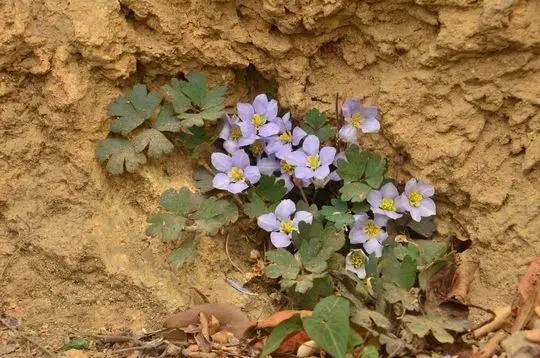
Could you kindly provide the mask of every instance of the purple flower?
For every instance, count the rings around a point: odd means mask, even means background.
[[[281,175],[277,178],[283,181],[288,193],[293,189],[294,185],[292,181],[291,176],[294,172],[294,166],[289,163],[285,160],[276,159],[274,155],[270,155],[269,157],[258,159],[257,165],[262,175],[273,175],[276,171],[280,171]]]
[[[362,279],[366,277],[366,271],[365,266],[368,260],[368,258],[361,249],[351,250],[346,257],[346,269],[351,272],[355,274]]]
[[[225,124],[219,135],[220,138],[225,140],[223,145],[226,151],[231,154],[235,152],[239,148],[247,146],[255,142],[258,137],[256,134],[256,130],[252,127],[241,127],[237,116],[233,114],[232,118],[226,115],[225,120]]]
[[[368,217],[367,214],[361,214],[359,215],[354,215],[355,221],[349,233],[349,239],[352,244],[363,244],[364,249],[368,254],[375,253],[376,257],[381,257],[383,248],[382,243],[389,235],[381,228],[382,224],[377,217],[373,220]]]
[[[339,131],[339,137],[344,141],[352,144],[357,143],[358,130],[360,130],[364,133],[374,133],[380,131],[380,124],[376,117],[377,117],[378,112],[376,107],[365,107],[361,105],[358,99],[352,99],[345,102],[342,108],[346,123]]]
[[[289,246],[291,243],[292,231],[298,231],[298,226],[300,222],[304,222],[310,224],[312,223],[313,215],[306,211],[296,211],[296,206],[292,200],[286,199],[281,202],[276,208],[274,213],[270,213],[259,216],[257,220],[258,226],[264,230],[271,233],[271,241],[274,246],[279,248]],[[296,212],[292,219],[291,220],[291,215]]]
[[[276,117],[275,122],[279,127],[279,132],[275,135],[268,138],[268,142],[266,148],[266,152],[269,154],[275,154],[279,158],[283,158],[284,154],[292,151],[292,145],[298,145],[303,138],[307,135],[305,131],[299,127],[292,128],[292,124],[290,118],[290,113],[286,113],[282,118]]]
[[[314,135],[310,135],[305,138],[302,146],[302,150],[295,151],[284,156],[288,162],[295,166],[294,174],[297,179],[309,179],[313,178],[322,180],[330,174],[330,169],[329,167],[333,162],[337,150],[333,147],[324,147],[319,150],[320,142],[318,138]]]
[[[244,150],[237,150],[232,156],[232,157],[222,153],[213,153],[211,156],[211,161],[213,165],[218,171],[213,180],[213,186],[218,189],[226,190],[234,194],[244,191],[248,186],[247,182],[254,184],[258,182],[261,176],[259,170],[256,166],[250,166],[250,158]]]
[[[277,115],[278,109],[278,103],[274,100],[268,101],[266,94],[261,94],[256,96],[252,104],[246,103],[238,103],[237,108],[238,116],[242,119],[241,127],[253,127],[258,135],[262,137],[268,137],[277,134],[279,131],[279,126],[274,121]]]
[[[413,178],[406,183],[405,190],[396,200],[396,204],[399,210],[409,212],[413,220],[420,222],[422,217],[428,217],[436,214],[436,206],[434,202],[430,197],[434,195],[434,187],[428,184],[422,182],[418,182]]]
[[[367,196],[367,200],[371,207],[372,212],[375,214],[384,215],[392,219],[396,219],[400,218],[403,214],[397,212],[397,207],[395,201],[399,194],[397,188],[391,183],[387,183],[380,188],[380,190],[370,190]]]

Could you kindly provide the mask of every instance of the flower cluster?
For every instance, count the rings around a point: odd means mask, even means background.
[[[211,160],[217,172],[213,180],[213,187],[235,194],[241,193],[260,180],[261,175],[275,176],[276,180],[283,180],[288,193],[296,186],[303,188],[313,185],[315,189],[323,188],[331,181],[342,181],[336,170],[339,160],[347,160],[344,152],[338,153],[335,147],[323,145],[316,135],[308,135],[302,128],[294,126],[288,113],[278,117],[278,103],[274,100],[269,100],[265,94],[259,94],[252,103],[237,103],[237,115],[226,116],[224,126],[219,136],[224,141],[223,146],[227,153],[212,153]],[[436,212],[435,203],[431,198],[434,194],[434,187],[411,178],[406,184],[404,192],[400,194],[395,185],[389,181],[377,190],[370,190],[367,195],[367,200],[370,210],[366,213],[354,215],[354,221],[347,232],[351,245],[362,245],[363,249],[352,249],[346,257],[346,268],[363,279],[366,275],[365,264],[369,254],[378,258],[382,256],[383,242],[389,237],[385,229],[389,221],[398,219],[407,213],[414,220],[418,222],[424,217],[434,216]],[[287,198],[278,204],[273,213],[267,213],[258,217],[257,222],[259,227],[270,233],[271,242],[275,247],[284,248],[290,245],[293,232],[298,232],[300,222],[311,224],[314,216],[308,211],[297,211],[295,203]],[[363,107],[357,99],[346,101],[342,107],[345,124],[339,131],[338,135],[341,140],[351,145],[358,144],[358,133],[374,133],[380,130],[377,107]]]

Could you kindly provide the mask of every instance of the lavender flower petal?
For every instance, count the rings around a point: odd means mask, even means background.
[[[294,174],[296,178],[301,179],[311,179],[315,174],[313,170],[306,167],[296,167],[295,170]]]
[[[258,167],[256,166],[249,166],[245,168],[244,172],[245,178],[251,183],[249,184],[254,184],[258,182],[260,179],[261,175]]]
[[[345,142],[352,144],[356,143],[358,139],[357,136],[357,129],[353,126],[349,124],[346,124],[340,129],[339,134],[339,138]]]
[[[259,227],[268,232],[279,230],[279,224],[277,220],[276,215],[273,213],[270,213],[259,216],[257,219],[257,223]]]
[[[233,166],[235,166],[239,168],[244,168],[250,165],[250,160],[248,154],[243,150],[238,150],[233,154],[232,158],[232,162]]]
[[[212,153],[211,158],[211,162],[212,164],[218,171],[223,172],[227,172],[231,169],[232,165],[232,159],[228,155],[221,153],[219,153],[215,152],[217,153]]]
[[[292,214],[296,211],[296,207],[295,203],[291,200],[289,199],[285,199],[287,200],[283,200],[280,204],[279,203],[275,210],[275,213],[278,219],[283,220],[289,219]]]
[[[320,142],[317,136],[313,135],[308,135],[305,139],[302,147],[305,153],[309,155],[317,155],[319,152]]]
[[[323,147],[320,151],[319,156],[321,164],[321,165],[325,165],[327,166],[331,164],[332,164],[336,154],[336,148],[332,147]]]
[[[296,146],[299,145],[300,142],[307,134],[303,129],[299,127],[295,127],[292,132],[292,144]]]
[[[278,133],[279,131],[279,126],[275,123],[274,123],[270,122],[272,123],[267,123],[260,128],[259,131],[259,135],[262,137],[269,137]]]
[[[328,165],[323,165],[321,166],[315,170],[313,176],[317,179],[321,180],[326,178],[330,173],[330,170]]]
[[[267,109],[268,103],[268,99],[266,95],[264,94],[260,94],[255,97],[255,98],[253,102],[253,107],[256,113],[258,113],[264,115]]]
[[[238,103],[237,105],[237,109],[238,115],[243,122],[250,122],[254,114],[255,114],[254,109],[252,105],[248,103]]]
[[[227,174],[223,173],[217,173],[215,177],[213,179],[213,187],[214,187],[221,190],[228,190],[229,184],[230,184],[230,180]]]
[[[305,211],[297,211],[293,219],[293,222],[295,226],[299,226],[297,225],[301,222],[304,222],[310,224],[312,223],[313,218],[313,214],[309,212]]]
[[[380,122],[375,118],[367,118],[362,121],[360,127],[363,133],[374,133],[379,132],[380,128]]]
[[[271,241],[274,246],[278,248],[282,248],[287,247],[291,244],[291,240],[289,236],[284,233],[278,232],[272,232],[271,235]]]
[[[240,181],[235,183],[230,183],[228,188],[229,192],[234,193],[232,194],[237,194],[243,191],[248,188],[248,185],[244,182]]]

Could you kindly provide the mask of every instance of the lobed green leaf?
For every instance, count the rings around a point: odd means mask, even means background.
[[[115,138],[110,138],[100,141],[96,153],[98,160],[102,165],[106,163],[106,169],[113,175],[119,175],[123,173],[125,168],[128,172],[133,173],[139,170],[141,166],[146,163],[146,157],[143,153],[138,153],[132,144],[128,140]]]

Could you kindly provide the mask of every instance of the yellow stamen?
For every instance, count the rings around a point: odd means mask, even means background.
[[[242,133],[240,127],[234,127],[232,128],[231,128],[229,137],[230,137],[231,140],[237,141],[242,138]]]
[[[307,157],[307,159],[306,166],[314,170],[321,166],[320,162],[319,157],[315,155],[311,155]]]
[[[381,201],[380,205],[380,209],[387,211],[396,211],[396,207],[393,199],[387,198],[383,198]]]
[[[279,137],[280,141],[285,144],[288,144],[292,142],[292,136],[290,132],[283,132]]]
[[[409,203],[409,205],[413,207],[419,207],[423,198],[423,195],[418,192],[414,191],[408,195]]]
[[[351,115],[350,123],[356,128],[360,128],[361,125],[364,120],[364,118],[362,114],[358,112],[356,112]]]
[[[352,266],[356,269],[363,267],[364,263],[364,259],[363,255],[359,252],[352,252],[350,256],[350,262]]]
[[[243,181],[245,180],[244,173],[243,169],[236,167],[232,167],[229,172],[228,175],[230,179],[230,181],[234,183],[236,182]]]
[[[294,166],[286,161],[285,160],[281,160],[280,162],[281,172],[287,174],[292,175],[294,172]]]
[[[291,232],[295,230],[294,225],[292,220],[285,220],[287,221],[282,221],[280,225],[280,229],[283,233],[288,234],[293,233]]]
[[[377,226],[373,220],[369,220],[365,226],[364,226],[363,230],[367,235],[369,240],[370,239],[376,238],[380,236],[380,231],[381,231],[380,227]]]
[[[251,150],[253,154],[258,155],[262,154],[263,150],[264,150],[263,143],[262,141],[258,140],[257,140],[250,146],[250,150]]]
[[[263,116],[257,113],[253,116],[252,121],[252,123],[256,129],[258,129],[263,126],[266,122],[266,118]]]

